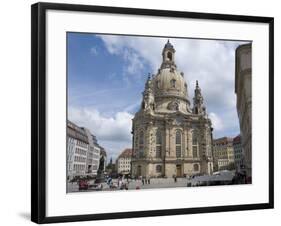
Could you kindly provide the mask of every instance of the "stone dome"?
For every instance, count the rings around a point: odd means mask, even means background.
[[[187,84],[184,78],[184,74],[179,72],[173,67],[169,68],[165,68],[159,69],[159,71],[157,75],[153,77],[153,85],[155,89],[155,97],[163,97],[174,96],[179,97],[183,99],[187,99]]]

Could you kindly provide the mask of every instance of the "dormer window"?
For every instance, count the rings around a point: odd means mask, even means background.
[[[174,79],[173,78],[170,82],[171,86],[171,88],[176,88],[176,80]]]

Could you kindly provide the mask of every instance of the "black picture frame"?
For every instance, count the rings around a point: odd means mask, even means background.
[[[265,17],[217,14],[174,11],[148,9],[126,8],[97,6],[49,3],[36,3],[31,6],[31,70],[31,85],[32,89],[31,94],[31,182],[31,221],[38,223],[71,222],[77,221],[98,220],[124,218],[188,214],[228,211],[262,209],[274,208],[274,112],[274,18],[270,17]],[[133,15],[183,18],[206,19],[232,21],[263,23],[269,25],[269,108],[269,185],[269,202],[265,203],[238,205],[192,208],[181,208],[177,209],[127,212],[120,212],[101,214],[95,214],[46,217],[46,10],[54,10],[109,13]]]

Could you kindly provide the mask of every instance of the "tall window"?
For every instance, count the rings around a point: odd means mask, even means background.
[[[156,171],[157,173],[161,173],[162,171],[162,166],[160,165],[156,165]]]
[[[139,138],[139,156],[140,158],[144,157],[144,132],[142,131],[140,131]]]
[[[198,135],[197,131],[193,131],[192,138],[192,143],[193,157],[196,158],[198,157],[198,150],[199,152],[198,148],[199,150],[198,145]]]
[[[170,82],[172,88],[175,88],[176,86],[176,80],[174,79],[173,78]]]
[[[162,135],[160,130],[157,130],[156,135],[156,158],[161,158],[162,152]]]
[[[160,82],[159,79],[156,83],[157,88],[160,89]]]
[[[198,164],[194,164],[193,167],[194,172],[195,171],[199,171],[199,165]]]
[[[176,156],[177,158],[181,157],[181,152],[182,146],[181,148],[182,135],[180,130],[177,130],[176,133]]]

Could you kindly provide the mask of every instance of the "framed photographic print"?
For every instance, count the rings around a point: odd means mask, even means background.
[[[273,66],[273,18],[159,10],[46,3],[32,4],[32,200],[31,219],[37,223],[45,223],[139,217],[273,208]]]

